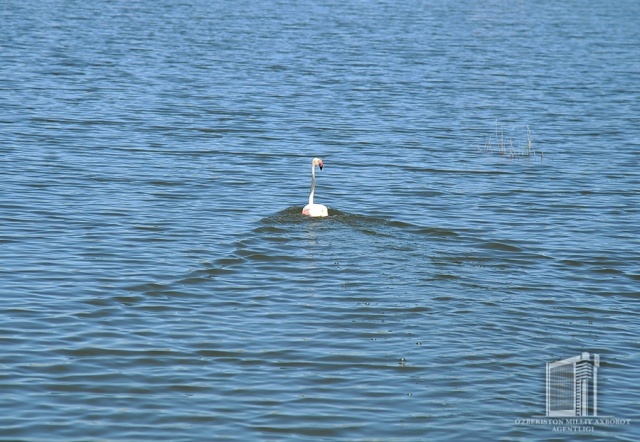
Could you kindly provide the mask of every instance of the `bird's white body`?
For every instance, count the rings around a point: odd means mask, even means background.
[[[312,182],[311,189],[309,197],[309,201],[307,205],[303,208],[302,214],[307,216],[314,217],[328,217],[328,211],[327,207],[321,204],[314,204],[313,200],[314,196],[315,186],[316,181],[315,174],[315,166],[318,166],[322,171],[323,165],[323,161],[319,158],[313,158],[311,167],[312,177]]]
[[[328,217],[328,211],[327,207],[321,204],[307,204],[303,209],[302,214],[312,217]]]

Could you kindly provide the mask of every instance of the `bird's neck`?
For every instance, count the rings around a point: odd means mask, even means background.
[[[309,205],[313,205],[314,194],[316,181],[315,174],[314,166],[312,164],[312,180],[311,189],[309,197]]]

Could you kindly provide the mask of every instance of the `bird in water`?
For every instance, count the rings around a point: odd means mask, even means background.
[[[315,168],[317,165],[321,171],[323,168],[323,160],[319,158],[313,158],[311,165],[312,182],[311,187],[308,204],[303,209],[301,214],[312,217],[328,217],[328,210],[326,206],[321,204],[314,204],[314,196],[316,180],[315,173]]]

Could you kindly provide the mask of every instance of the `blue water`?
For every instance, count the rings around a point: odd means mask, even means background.
[[[0,14],[0,441],[270,440],[608,440],[640,440],[639,350],[640,228],[640,3],[633,1],[322,1],[22,1],[4,0]],[[545,414],[545,364],[584,353],[599,354],[598,413],[630,422],[571,432],[521,422]],[[316,202],[329,206],[330,218],[312,220],[300,214],[309,194],[311,158],[322,157],[326,167],[317,174]]]

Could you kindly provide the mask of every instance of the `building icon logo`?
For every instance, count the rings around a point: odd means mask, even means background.
[[[600,364],[599,355],[586,352],[578,356],[546,364],[546,417],[578,417],[597,416],[597,377]]]
[[[516,418],[514,422],[519,426],[535,426],[546,427],[554,433],[563,433],[574,434],[603,432],[618,427],[618,431],[625,427],[630,427],[631,419],[600,415],[598,400],[598,373],[601,361],[599,355],[583,352],[581,355],[553,362],[546,362],[546,416],[537,415],[527,418]]]

